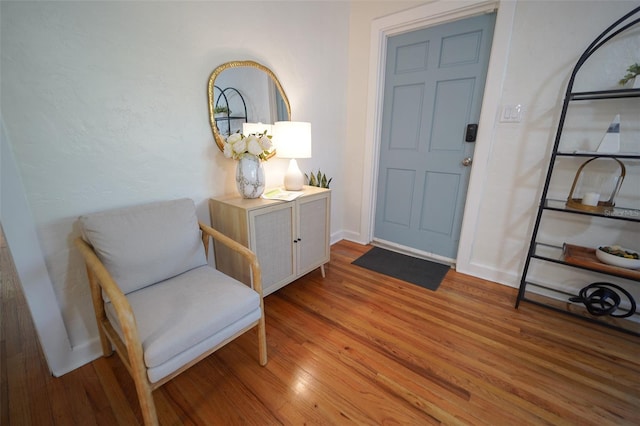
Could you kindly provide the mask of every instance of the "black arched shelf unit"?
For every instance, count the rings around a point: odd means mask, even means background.
[[[616,205],[606,210],[593,211],[571,208],[568,199],[557,199],[557,191],[550,191],[552,176],[559,162],[575,157],[575,164],[593,158],[611,159],[632,164],[637,171],[640,161],[640,142],[636,143],[633,151],[621,153],[582,152],[563,148],[565,133],[581,131],[575,127],[565,128],[568,113],[577,105],[576,111],[579,115],[584,101],[593,102],[593,109],[604,108],[603,104],[619,102],[623,99],[634,109],[640,109],[640,89],[626,88],[606,90],[574,91],[574,83],[584,64],[598,50],[607,48],[613,40],[633,30],[633,37],[640,28],[640,7],[637,7],[612,24],[593,41],[579,58],[570,76],[565,93],[554,143],[521,278],[515,308],[524,301],[569,314],[599,324],[635,335],[640,335],[640,314],[629,293],[640,295],[640,269],[617,268],[600,262],[594,257],[599,241],[593,241],[591,247],[583,247],[569,243],[577,235],[553,235],[554,245],[544,241],[548,236],[541,232],[541,223],[546,220],[575,221],[589,221],[589,226],[622,227],[640,233],[640,209],[635,205],[625,207]],[[600,301],[603,309],[596,311],[586,298],[580,299],[576,284],[585,289],[590,284],[603,281],[613,285],[608,286],[622,299],[617,304],[614,297]],[[573,274],[577,277],[569,286],[570,279],[563,278]],[[587,240],[591,235],[579,235],[580,240]],[[558,244],[557,240],[565,238],[566,243]],[[634,137],[640,141],[640,135],[634,133]],[[534,263],[538,269],[532,272]],[[567,194],[571,194],[567,187]]]
[[[242,130],[242,123],[247,122],[247,110],[246,103],[243,96],[236,88],[230,87],[222,89],[214,84],[214,91],[219,92],[215,99],[215,105],[214,110],[221,107],[227,108],[225,112],[215,114],[214,118],[220,134],[225,137],[238,130]],[[241,110],[237,112],[236,108],[241,106]],[[237,129],[233,127],[238,127]]]

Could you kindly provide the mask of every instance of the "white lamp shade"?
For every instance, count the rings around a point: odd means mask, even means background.
[[[243,127],[242,134],[246,136],[250,134],[261,134],[266,131],[267,135],[272,135],[272,124],[265,124],[260,122],[256,123],[252,123],[244,122]]]
[[[289,158],[293,159],[302,158],[311,158],[311,124],[307,122],[280,121],[275,123],[273,127],[273,141],[276,151],[276,156],[282,158]]]

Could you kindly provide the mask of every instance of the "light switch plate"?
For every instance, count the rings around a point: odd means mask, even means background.
[[[524,110],[524,108],[520,103],[515,105],[504,105],[501,112],[500,118],[500,122],[521,122]]]

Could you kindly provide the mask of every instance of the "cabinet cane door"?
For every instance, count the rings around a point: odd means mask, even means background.
[[[251,237],[250,246],[258,257],[262,273],[263,296],[270,294],[294,279],[296,274],[295,265],[294,241],[295,223],[295,203],[281,203],[271,207],[254,210],[249,213],[250,233]]]
[[[324,264],[329,262],[329,233],[330,199],[328,193],[318,197],[308,197],[297,199],[298,207],[299,228],[297,233],[298,237],[295,244],[297,251],[297,269],[298,275],[304,274]]]

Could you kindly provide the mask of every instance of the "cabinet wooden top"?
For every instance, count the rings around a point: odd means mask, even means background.
[[[247,209],[250,209],[259,207],[263,207],[275,204],[291,202],[292,201],[272,200],[262,198],[248,199],[243,198],[237,194],[230,194],[211,198],[213,200]],[[330,189],[322,188],[311,186],[304,186],[302,191],[303,193],[299,198],[311,196],[330,192]]]

